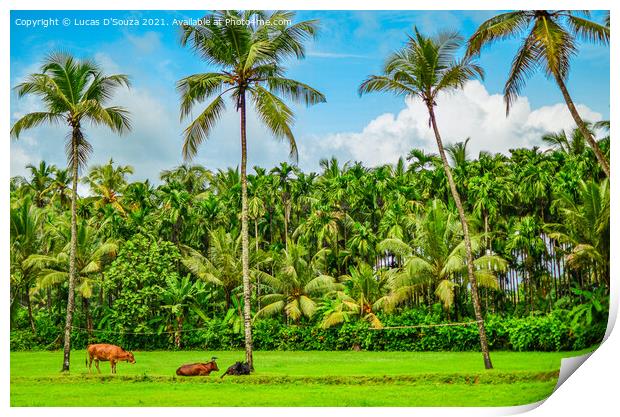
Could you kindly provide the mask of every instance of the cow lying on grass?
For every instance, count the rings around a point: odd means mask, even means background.
[[[176,375],[181,376],[207,376],[213,371],[220,371],[214,359],[218,359],[214,357],[209,362],[205,363],[199,363],[187,364],[180,367],[176,370]]]
[[[116,375],[116,366],[118,362],[125,361],[132,364],[136,363],[133,353],[126,351],[119,346],[108,344],[92,344],[87,346],[87,357],[85,361],[90,373],[92,368],[92,362],[94,361],[98,372],[101,373],[99,366],[99,361],[109,361],[111,366],[111,373]]]
[[[249,375],[251,370],[250,369],[249,365],[246,363],[236,362],[236,363],[230,366],[227,370],[221,377],[222,378],[226,375]]]

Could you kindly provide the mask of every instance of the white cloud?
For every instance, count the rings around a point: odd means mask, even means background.
[[[149,31],[142,36],[137,36],[129,34],[126,35],[126,39],[134,46],[137,51],[143,54],[148,54],[153,52],[160,48],[161,48],[161,35],[156,32]]]
[[[511,108],[510,116],[506,117],[503,97],[498,94],[489,94],[485,87],[478,81],[470,81],[463,90],[439,97],[436,112],[439,129],[444,143],[453,143],[471,137],[469,148],[474,156],[481,150],[508,153],[509,149],[542,145],[541,137],[544,133],[573,128],[575,124],[563,102],[531,110],[527,97],[519,97]],[[394,163],[402,156],[406,156],[414,146],[436,153],[436,143],[432,131],[429,127],[427,110],[420,100],[407,98],[405,102],[406,107],[396,115],[391,113],[382,114],[367,124],[361,132],[341,132],[314,139],[312,148],[304,147],[305,151],[313,154],[311,160],[334,155],[343,160],[357,160],[369,165],[378,165],[386,163]],[[579,112],[584,120],[595,121],[601,120],[602,116],[583,105],[577,105]]]

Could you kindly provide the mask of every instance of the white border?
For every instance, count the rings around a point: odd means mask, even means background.
[[[3,415],[85,415],[106,416],[115,413],[155,416],[167,416],[174,411],[166,408],[88,409],[77,408],[9,409],[9,389],[10,385],[8,336],[9,330],[8,305],[3,302],[8,299],[9,238],[8,211],[8,183],[10,165],[9,106],[10,10],[130,10],[134,9],[169,10],[200,10],[224,8],[233,9],[256,8],[260,9],[315,10],[488,10],[493,9],[502,10],[515,8],[528,9],[611,9],[614,16],[620,15],[620,1],[538,0],[505,1],[479,0],[436,0],[431,2],[418,0],[386,0],[363,3],[355,0],[315,0],[311,1],[293,0],[215,1],[177,0],[173,2],[164,0],[107,0],[99,2],[86,2],[82,0],[3,0],[0,4],[1,23],[0,34],[2,60],[0,89],[2,116],[0,120],[1,143],[0,166],[2,189],[0,193],[0,228],[3,238],[0,242],[0,263],[3,272],[0,293],[4,313],[0,322],[0,334],[4,335],[0,346],[4,367],[1,378],[0,405]],[[617,331],[611,333],[608,339],[550,398],[537,408],[533,405],[520,407],[502,408],[329,408],[316,409],[308,408],[289,409],[241,408],[209,410],[186,408],[178,412],[195,414],[216,413],[220,415],[259,415],[282,416],[291,414],[314,417],[317,413],[335,415],[377,416],[385,413],[395,416],[406,415],[441,416],[486,416],[514,414],[532,409],[531,416],[547,416],[559,414],[565,416],[608,416],[616,409],[618,394],[617,381],[620,374],[620,338]],[[610,321],[615,323],[618,307],[618,263],[612,262],[612,295]],[[618,226],[615,222],[617,217],[612,209],[611,236],[612,254],[618,250]],[[614,127],[619,122],[617,114],[619,95],[611,95],[610,119]],[[618,68],[618,43],[611,42],[611,68]],[[612,208],[618,206],[618,181],[611,181]],[[619,92],[616,70],[611,76],[610,91]],[[616,167],[618,162],[617,153],[613,145],[611,166]]]

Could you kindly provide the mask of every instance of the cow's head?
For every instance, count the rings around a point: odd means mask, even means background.
[[[134,356],[132,352],[127,352],[127,361],[132,364],[135,364],[136,362]]]
[[[211,367],[211,370],[214,371],[219,371],[219,368],[215,360],[215,358],[214,358],[208,363]]]

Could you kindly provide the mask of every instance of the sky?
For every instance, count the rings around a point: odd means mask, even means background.
[[[326,96],[328,102],[309,107],[293,105],[296,122],[293,129],[299,150],[298,165],[305,170],[318,170],[320,159],[335,156],[341,161],[360,161],[369,166],[395,162],[415,146],[432,153],[436,149],[425,108],[418,100],[375,93],[359,97],[358,86],[370,75],[379,73],[386,57],[393,51],[402,47],[415,26],[423,33],[434,34],[441,30],[457,30],[467,39],[484,20],[498,13],[494,11],[299,11],[294,20],[319,19],[320,31],[317,39],[308,42],[306,59],[286,61],[287,76],[313,86]],[[86,126],[86,134],[94,148],[89,164],[102,164],[112,158],[116,163],[133,166],[135,171],[131,179],[157,182],[161,170],[181,165],[182,132],[188,121],[179,121],[179,97],[174,84],[187,75],[216,70],[179,43],[179,27],[174,25],[174,19],[201,18],[205,11],[11,11],[10,85],[15,86],[29,74],[37,72],[43,59],[50,51],[63,50],[82,58],[93,58],[109,73],[128,74],[132,83],[131,90],[119,89],[109,103],[124,106],[131,112],[132,131],[120,137],[102,128]],[[473,156],[482,150],[507,153],[511,148],[541,146],[541,135],[575,127],[557,86],[540,73],[531,77],[507,118],[501,92],[519,41],[510,39],[484,49],[479,61],[485,72],[485,81],[470,81],[463,90],[439,98],[437,112],[438,124],[446,144],[470,138],[469,148]],[[567,85],[583,118],[592,122],[609,118],[610,96],[610,60],[608,47],[578,43],[579,53],[573,60]],[[42,159],[61,167],[66,166],[64,143],[68,130],[65,126],[44,126],[24,132],[17,141],[11,140],[11,176],[26,174],[26,164],[37,164]],[[240,157],[239,117],[231,104],[209,139],[201,145],[192,163],[199,163],[212,170],[238,166]],[[288,145],[273,138],[250,111],[248,118],[248,165],[270,168],[288,159]],[[43,109],[36,97],[17,98],[14,92],[11,96],[11,124],[24,114]],[[48,18],[59,19],[60,25],[26,27],[25,22]],[[593,12],[592,19],[602,22],[603,12]],[[204,105],[199,105],[193,115],[198,115]],[[135,18],[141,24],[128,26]],[[99,26],[86,25],[98,20]]]

